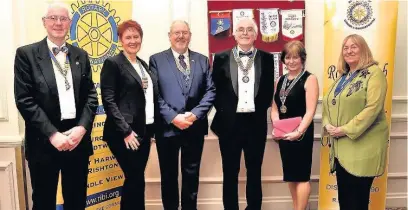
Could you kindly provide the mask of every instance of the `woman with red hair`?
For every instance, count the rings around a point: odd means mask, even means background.
[[[128,20],[121,23],[118,27],[118,35],[124,49],[117,55],[109,58],[105,60],[101,73],[101,89],[102,101],[107,117],[105,123],[103,135],[111,151],[114,155],[123,171],[125,178],[124,184],[122,189],[121,204],[121,210],[137,209],[140,210],[145,210],[145,179],[144,174],[150,150],[150,140],[154,133],[154,119],[156,115],[157,105],[157,83],[154,74],[150,71],[146,62],[137,56],[142,44],[143,32],[141,26],[136,21]]]

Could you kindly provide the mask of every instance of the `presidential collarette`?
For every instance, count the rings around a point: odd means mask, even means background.
[[[347,74],[344,74],[336,87],[334,92],[334,96],[332,100],[332,105],[336,105],[336,98],[343,90],[347,85],[349,83],[355,78],[360,71],[359,69],[351,74],[347,80],[346,81]]]
[[[66,60],[64,64],[64,68],[62,68],[61,64],[58,62],[55,56],[60,52],[68,53],[68,49],[66,46],[60,47],[62,48],[54,47],[52,49],[52,53],[50,50],[50,56],[53,62],[57,68],[64,78],[65,84],[65,89],[68,90],[69,90],[71,86],[68,81],[67,74],[70,67],[68,55],[66,56]]]
[[[285,102],[287,97],[289,94],[291,90],[294,86],[299,80],[303,75],[305,72],[305,70],[303,70],[293,81],[289,86],[289,87],[287,86],[288,78],[288,74],[285,75],[284,79],[279,95],[282,105],[281,104],[280,110],[282,113],[286,113],[287,111],[287,107],[285,106]]]
[[[144,71],[144,69],[140,61],[138,59],[137,62],[139,66],[141,72],[142,86],[142,87],[143,88],[145,95],[148,87],[148,79]]]
[[[240,70],[242,71],[244,76],[243,75],[242,80],[244,83],[248,83],[249,81],[248,72],[251,68],[254,62],[257,50],[257,49],[252,50],[254,51],[246,52],[239,52],[238,54],[238,50],[236,46],[233,50],[233,52],[234,58],[238,65]],[[241,59],[242,56],[248,56],[249,58],[249,59],[245,68]]]

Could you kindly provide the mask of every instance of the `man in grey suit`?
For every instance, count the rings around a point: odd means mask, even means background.
[[[162,202],[165,210],[177,210],[179,206],[178,175],[178,168],[179,152],[181,149],[181,163],[182,181],[181,206],[183,210],[197,210],[197,197],[199,181],[199,172],[203,146],[204,142],[204,137],[208,132],[208,124],[207,115],[212,105],[215,98],[215,88],[211,77],[209,61],[207,57],[203,55],[188,49],[188,47],[191,37],[190,29],[188,23],[184,21],[177,20],[172,23],[168,34],[171,44],[171,48],[150,57],[149,65],[152,71],[157,75],[159,90],[159,98],[160,115],[156,121],[158,129],[156,136],[157,147],[160,166],[161,176]]]

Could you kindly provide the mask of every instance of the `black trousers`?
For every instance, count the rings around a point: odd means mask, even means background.
[[[336,169],[336,174],[338,189],[338,197],[340,208],[340,210],[368,210],[369,200],[371,186],[375,177],[357,177],[347,172],[339,163],[337,159],[335,159]]]
[[[162,199],[164,210],[177,210],[179,206],[179,190],[178,185],[179,157],[179,153],[181,149],[181,167],[182,179],[181,202],[182,210],[197,210],[197,199],[199,183],[199,174],[204,140],[204,136],[186,131],[177,136],[160,138],[156,142],[159,160],[161,177],[161,185]]]
[[[61,177],[62,191],[64,202],[63,206],[64,210],[84,210],[86,206],[87,190],[88,165],[89,155],[87,152],[61,151],[61,152],[49,145],[48,153],[32,157],[28,160],[32,189],[33,210],[56,210],[56,198],[59,175],[61,171]],[[75,126],[75,120],[65,120],[56,126],[60,132],[68,130]],[[76,149],[78,149],[81,144],[86,142],[81,142]],[[48,139],[43,140],[48,141]]]
[[[259,134],[255,129],[256,123],[254,123],[254,114],[237,114],[237,116],[233,131],[229,136],[221,137],[219,139],[220,149],[222,158],[223,176],[223,202],[225,210],[239,210],[238,199],[238,176],[240,169],[241,152],[244,151],[245,164],[247,173],[246,193],[247,205],[246,210],[261,210],[262,202],[262,193],[261,172],[266,140],[266,135]]]
[[[108,145],[112,153],[117,160],[124,174],[125,178],[122,190],[121,203],[120,210],[135,210],[133,209],[141,210],[145,210],[145,170],[149,155],[151,142],[150,140],[153,135],[154,131],[152,125],[147,125],[146,130],[146,135],[144,136],[140,146],[139,146],[138,150],[127,149],[125,143],[123,139],[117,139],[117,141],[108,141]]]

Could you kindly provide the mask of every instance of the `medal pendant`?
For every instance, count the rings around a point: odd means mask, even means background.
[[[248,76],[244,76],[242,79],[242,80],[244,83],[248,83],[249,81],[249,77]]]
[[[287,111],[287,107],[284,105],[283,104],[280,108],[281,113],[286,113]]]

